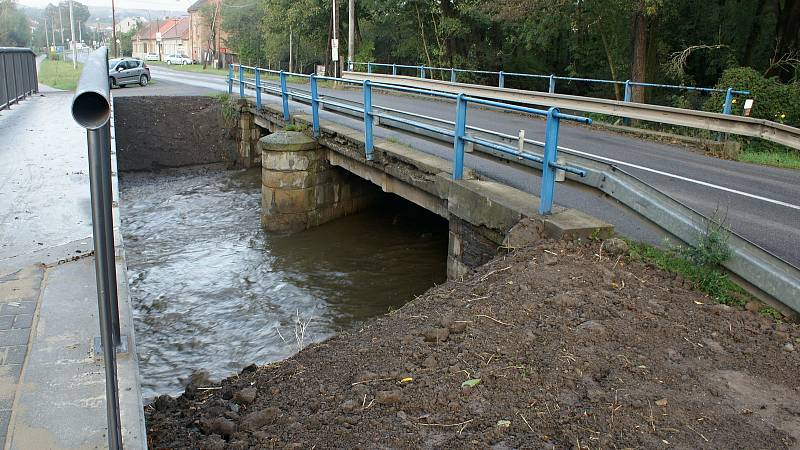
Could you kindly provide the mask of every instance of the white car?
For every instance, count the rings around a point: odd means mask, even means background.
[[[173,54],[168,56],[163,60],[168,64],[179,64],[184,65],[193,64],[193,60],[187,56],[182,54]]]
[[[159,61],[159,57],[157,53],[146,53],[144,57],[144,60],[149,61]]]

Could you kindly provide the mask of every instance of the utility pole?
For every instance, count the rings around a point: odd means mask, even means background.
[[[78,27],[79,37],[78,42],[83,42],[82,37],[82,32],[81,23],[79,20],[77,23]]]
[[[331,53],[334,64],[334,77],[339,77],[338,64],[338,41],[337,37],[338,23],[337,4],[336,0],[332,0],[332,5],[333,9],[332,14],[332,20],[333,24],[332,29],[332,35],[333,39],[331,47],[332,52]]]
[[[355,0],[349,0],[348,5],[348,65],[347,69],[351,71],[350,63],[354,62],[354,44],[355,22]]]
[[[111,0],[112,10],[112,32],[113,50],[114,58],[119,56],[116,36],[116,32],[115,9],[115,4],[114,0]]]
[[[49,37],[47,27],[47,19],[45,16],[44,23],[44,32],[46,40],[47,52],[49,54],[50,45],[49,41]]]
[[[75,39],[75,30],[74,26],[75,24],[73,16],[73,1],[69,0],[70,25],[71,37],[71,41],[73,57],[73,69],[77,69],[77,43]]]
[[[290,23],[289,30],[289,59],[288,70],[289,72],[293,72],[293,32],[291,24]]]
[[[64,32],[63,27],[62,8],[61,9],[62,3],[59,3],[58,7],[59,15],[60,28],[61,40],[61,44],[63,48],[64,42]]]

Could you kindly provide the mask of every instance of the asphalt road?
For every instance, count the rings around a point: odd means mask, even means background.
[[[766,167],[708,157],[691,151],[681,146],[664,144],[562,122],[559,145],[604,158],[678,200],[704,214],[723,216],[734,231],[792,264],[800,267],[800,171]],[[613,223],[622,235],[657,243],[664,237],[661,231],[606,199],[566,185],[557,185],[556,203],[579,209]],[[155,85],[142,88],[114,89],[114,95],[195,95],[226,90],[225,78],[220,76],[177,71],[150,65]],[[467,124],[515,135],[523,128],[528,139],[544,140],[544,121],[526,115],[482,109],[469,109]],[[374,92],[373,104],[454,121],[455,107],[452,102],[424,99],[417,96],[391,95]],[[468,155],[466,164],[493,178],[533,193],[538,193],[540,179],[531,173]],[[413,147],[448,158],[452,152],[452,146],[377,127],[375,134],[382,137],[394,137]],[[361,91],[320,89],[321,95],[359,102],[361,98]],[[322,118],[362,128],[359,120],[323,111]],[[299,112],[308,112],[310,107],[292,102],[289,107]],[[263,95],[263,101],[279,103],[276,96]]]

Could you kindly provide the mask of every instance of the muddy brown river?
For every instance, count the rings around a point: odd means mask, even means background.
[[[228,171],[208,167],[121,174],[121,211],[143,392],[148,400],[159,394],[177,394],[182,391],[182,380],[198,369],[207,370],[214,379],[223,378],[252,363],[263,364],[283,359],[297,352],[299,339],[305,344],[321,341],[340,331],[352,329],[366,319],[398,307],[446,278],[447,222],[388,194],[379,206],[295,235],[266,234],[260,227],[260,170]]]

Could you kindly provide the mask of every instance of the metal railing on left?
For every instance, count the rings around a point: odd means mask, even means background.
[[[38,92],[38,80],[35,61],[36,55],[31,49],[27,48],[5,47],[0,47],[0,110],[10,108],[12,104],[17,103],[26,97]]]
[[[72,103],[72,114],[75,121],[87,130],[87,139],[95,264],[100,330],[100,343],[105,366],[108,442],[110,450],[122,448],[116,356],[125,346],[120,335],[112,209],[111,150],[111,104],[108,77],[107,47],[101,47],[89,55],[84,65]]]

